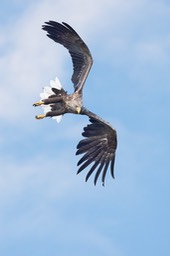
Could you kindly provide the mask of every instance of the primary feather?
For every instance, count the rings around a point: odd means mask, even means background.
[[[84,129],[84,131],[82,134],[86,139],[80,141],[78,145],[77,144],[77,149],[78,149],[76,153],[77,155],[81,154],[85,154],[83,156],[79,161],[77,165],[81,165],[77,173],[79,173],[91,164],[93,163],[93,164],[88,172],[86,178],[86,182],[93,172],[97,169],[94,180],[94,184],[96,185],[96,183],[101,172],[102,172],[102,184],[104,185],[105,180],[106,172],[110,164],[110,169],[112,177],[114,178],[114,168],[115,154],[117,146],[117,140],[116,131],[109,125],[97,119],[91,118],[90,119],[91,124],[87,125]]]
[[[73,64],[73,70],[72,81],[74,85],[75,91],[83,90],[82,89],[84,84],[90,70],[93,62],[91,54],[87,46],[84,42],[71,26],[64,22],[61,24],[57,22],[53,21],[50,21],[45,23],[47,25],[43,25],[43,30],[47,31],[47,36],[56,42],[63,45],[63,46],[67,48],[71,56]]]

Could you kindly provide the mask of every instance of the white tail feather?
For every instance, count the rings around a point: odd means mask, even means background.
[[[58,124],[62,119],[63,115],[58,115],[60,116],[53,116],[52,119],[56,120]]]
[[[40,100],[48,99],[51,96],[56,94],[52,91],[52,88],[57,88],[55,89],[61,90],[62,88],[62,86],[58,78],[56,76],[55,80],[51,80],[50,82],[50,86],[46,86],[43,88],[43,92],[41,93],[40,94]],[[51,106],[49,105],[42,105],[43,111],[44,109],[44,114],[46,114],[46,113],[51,111]],[[59,115],[61,116],[54,116],[51,118],[55,120],[59,123],[61,120],[63,115]]]

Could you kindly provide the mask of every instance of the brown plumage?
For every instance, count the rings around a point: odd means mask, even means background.
[[[114,179],[114,170],[115,154],[117,146],[117,139],[116,130],[112,128],[110,124],[106,122],[83,106],[82,95],[83,86],[93,63],[93,60],[90,52],[87,46],[73,28],[64,22],[61,24],[54,21],[50,21],[45,23],[42,28],[43,30],[47,31],[47,36],[56,42],[67,48],[71,56],[73,64],[73,70],[72,81],[74,85],[74,94],[68,94],[62,89],[51,88],[53,94],[38,102],[33,105],[36,106],[43,105],[44,107],[49,106],[50,110],[44,115],[36,116],[37,120],[48,116],[50,117],[54,117],[68,113],[87,115],[89,118],[90,123],[84,128],[84,132],[82,134],[85,138],[78,143],[76,155],[83,154],[77,165],[79,166],[78,173],[82,172],[85,168],[89,168],[85,181],[87,181],[91,175],[91,174],[95,172],[94,179],[95,186],[99,176],[101,174],[102,183],[104,186],[107,170],[110,168],[111,175]]]

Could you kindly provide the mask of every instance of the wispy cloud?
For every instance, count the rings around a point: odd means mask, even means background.
[[[68,1],[52,1],[35,1],[27,3],[18,16],[11,13],[8,21],[3,20],[1,28],[0,47],[0,74],[1,78],[0,91],[0,115],[1,121],[0,148],[1,152],[0,161],[0,203],[1,209],[0,218],[1,226],[0,235],[9,252],[5,254],[11,256],[10,245],[14,240],[17,247],[29,240],[33,239],[41,241],[41,245],[31,254],[36,255],[40,248],[45,249],[45,245],[48,238],[48,249],[53,248],[53,256],[57,246],[61,252],[67,242],[75,256],[82,254],[82,245],[85,250],[90,248],[94,255],[98,253],[110,255],[136,255],[128,251],[122,238],[124,233],[130,235],[140,248],[141,245],[133,233],[133,223],[137,224],[140,232],[140,224],[145,205],[149,205],[148,196],[158,192],[152,183],[153,176],[159,178],[158,174],[162,165],[160,158],[167,155],[163,152],[168,146],[162,146],[162,141],[166,142],[167,138],[162,139],[162,131],[168,131],[168,116],[165,112],[169,105],[168,93],[169,89],[169,58],[170,50],[169,43],[170,39],[168,23],[170,10],[168,2],[164,1],[107,0],[82,2],[78,0]],[[88,119],[84,117],[64,116],[61,125],[52,120],[35,121],[34,116],[42,110],[31,107],[33,102],[39,99],[39,94],[43,86],[47,85],[57,75],[65,87],[71,92],[73,88],[70,79],[72,72],[71,60],[67,51],[47,38],[45,34],[41,29],[42,24],[50,19],[68,22],[77,30],[89,46],[94,57],[94,66],[87,82],[85,102],[89,105],[99,114],[103,114],[117,128],[119,142],[116,160],[116,180],[111,180],[108,172],[106,189],[101,186],[94,187],[91,179],[87,185],[84,181],[85,172],[76,176],[76,163],[78,159],[75,155],[76,144],[81,137],[81,132]],[[154,218],[150,213],[145,222],[150,225],[149,219]],[[158,211],[156,203],[152,205],[154,212]],[[168,162],[164,161],[164,169],[160,171],[164,173]],[[127,241],[132,245],[132,240],[127,237]],[[64,255],[68,255],[67,249]],[[163,115],[166,121],[162,120]]]

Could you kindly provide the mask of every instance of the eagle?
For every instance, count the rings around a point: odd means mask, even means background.
[[[38,115],[37,114],[36,119],[42,119],[46,117],[50,117],[57,120],[58,123],[61,119],[62,115],[69,113],[82,115],[86,115],[89,119],[89,123],[83,130],[82,136],[85,137],[78,143],[77,148],[76,155],[83,154],[77,164],[78,168],[77,174],[88,168],[88,170],[85,179],[86,182],[93,173],[94,175],[94,186],[97,182],[100,175],[102,185],[104,186],[106,177],[107,170],[110,169],[111,176],[114,178],[114,167],[117,144],[117,134],[115,129],[107,122],[97,115],[87,109],[83,104],[82,93],[85,82],[93,63],[93,59],[89,49],[85,43],[73,28],[65,22],[59,23],[55,21],[44,22],[42,29],[47,32],[47,36],[55,42],[61,44],[68,50],[72,60],[73,67],[72,82],[74,86],[74,91],[72,94],[68,94],[62,87],[58,78],[50,81],[50,86],[44,87],[43,91],[40,95],[40,100],[32,105],[35,106],[42,106],[44,110],[44,114]]]

